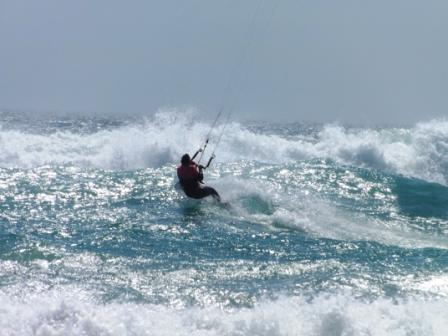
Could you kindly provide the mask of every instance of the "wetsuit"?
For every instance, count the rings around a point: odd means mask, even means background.
[[[220,197],[216,190],[213,188],[205,186],[200,186],[203,179],[203,174],[201,170],[198,166],[194,161],[190,161],[190,163],[186,165],[180,165],[177,169],[177,174],[181,185],[184,191],[187,196],[192,198],[199,199],[209,196],[213,196],[216,200],[220,201]]]

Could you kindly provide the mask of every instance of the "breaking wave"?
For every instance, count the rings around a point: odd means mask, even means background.
[[[448,178],[448,120],[434,120],[429,122],[420,123],[410,128],[384,128],[380,129],[364,128],[348,128],[336,125],[325,125],[316,127],[311,136],[304,137],[298,129],[296,136],[280,134],[268,134],[255,128],[249,128],[235,122],[228,126],[217,153],[217,161],[226,162],[235,162],[241,160],[252,160],[273,163],[281,163],[318,158],[330,159],[343,164],[385,170],[430,181],[447,184]],[[184,112],[163,111],[144,121],[89,133],[79,133],[76,129],[62,130],[47,134],[5,128],[0,131],[0,166],[28,168],[49,164],[63,165],[68,164],[107,169],[135,169],[160,166],[177,163],[182,153],[193,151],[202,144],[211,126],[204,122],[199,122],[192,112]],[[213,137],[220,133],[220,125],[212,135],[210,147],[213,147]]]
[[[329,295],[321,294],[312,300],[302,297],[281,298],[274,301],[259,302],[252,308],[243,308],[227,310],[218,307],[174,308],[159,305],[124,303],[97,304],[79,294],[71,294],[54,292],[23,300],[0,294],[2,303],[0,325],[1,335],[178,335],[326,335],[445,335],[448,318],[447,302],[445,298],[394,300],[380,298],[369,303],[348,294]]]

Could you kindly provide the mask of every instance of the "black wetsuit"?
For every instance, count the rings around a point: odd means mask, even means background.
[[[183,186],[182,181],[181,183],[184,191],[187,196],[192,198],[199,199],[209,196],[211,196],[218,200],[220,200],[220,196],[214,188],[206,186],[201,186],[194,188],[187,188]]]
[[[177,174],[182,188],[187,196],[192,198],[199,199],[209,196],[213,196],[216,200],[220,201],[220,196],[214,188],[206,186],[201,185],[203,178],[203,174],[201,170],[198,170],[198,167],[192,160],[189,165],[181,165],[177,170]]]

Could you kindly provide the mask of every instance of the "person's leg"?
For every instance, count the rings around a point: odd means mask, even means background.
[[[202,197],[211,196],[216,200],[220,202],[221,200],[220,196],[217,191],[214,188],[206,186],[204,187],[201,188],[201,189],[204,194],[204,196]]]
[[[214,188],[205,186],[204,187],[193,189],[195,190],[185,190],[185,192],[187,196],[192,198],[199,199],[209,196],[211,196],[216,200],[220,202],[221,200],[220,196]]]

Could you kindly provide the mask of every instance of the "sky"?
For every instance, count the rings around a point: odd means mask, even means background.
[[[232,109],[234,118],[244,120],[262,120],[276,122],[336,122],[362,124],[409,124],[448,116],[448,1],[444,0],[303,0],[159,0],[134,0],[128,1],[106,0],[0,0],[0,110],[20,111],[36,113],[49,112],[67,114],[122,115],[147,115],[166,108],[196,108],[201,116],[214,116],[220,108]]]

